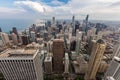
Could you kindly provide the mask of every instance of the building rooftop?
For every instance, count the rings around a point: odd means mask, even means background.
[[[0,53],[0,58],[13,57],[33,57],[34,55],[37,51],[37,49],[30,49],[32,48],[28,49],[23,49],[25,48],[21,49],[10,49],[4,50],[4,51]]]
[[[47,56],[44,61],[45,62],[51,62],[52,61],[52,57],[48,56]]]
[[[100,38],[97,42],[97,43],[102,44],[106,43],[101,39]]]
[[[118,61],[119,62],[120,62],[120,58],[116,56],[114,56],[114,60]]]
[[[53,42],[64,42],[64,40],[62,39],[54,39]]]

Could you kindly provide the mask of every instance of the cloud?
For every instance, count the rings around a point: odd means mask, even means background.
[[[17,5],[18,5],[22,7],[23,6],[27,6],[32,9],[39,12],[44,12],[45,11],[44,6],[37,2],[33,2],[28,0],[26,1],[17,1],[13,2]]]
[[[11,19],[16,18],[23,18],[26,13],[27,15],[27,11],[23,9],[19,8],[12,8],[4,7],[0,7],[0,18],[2,19],[6,19],[13,18]]]
[[[110,3],[119,2],[119,0],[98,0],[98,2],[106,3]]]
[[[90,14],[90,19],[95,19],[100,20],[98,19],[107,20],[120,20],[119,17],[120,19],[120,9],[119,2],[120,4],[119,0],[69,0],[67,3],[61,2],[58,0],[52,0],[48,3],[40,1],[42,0],[37,1],[33,0],[35,1],[29,0],[16,0],[18,1],[14,1],[14,3],[17,7],[17,10],[14,11],[14,9],[10,10],[9,10],[6,9],[1,11],[4,12],[2,11],[6,12],[4,11],[8,12],[6,11],[13,13],[11,12],[16,13],[22,13],[26,12],[27,14],[32,15],[29,13],[34,12],[35,12],[32,17],[34,16],[35,18],[35,16],[39,18],[49,18],[53,16],[54,16],[60,19],[69,19],[74,15],[79,19],[84,19],[84,17],[88,14]]]
[[[12,13],[10,14],[22,13],[26,12],[26,10],[22,9],[10,8],[4,7],[0,7],[0,13],[10,13],[8,14]]]
[[[60,1],[56,0],[51,1],[51,4],[57,5],[53,7],[54,6],[50,6],[45,4],[41,2],[39,2],[33,1],[35,2],[31,1],[27,0],[29,1],[15,1],[14,4],[25,9],[27,8],[25,7],[27,7],[43,15],[50,15],[63,14],[71,12],[68,10],[70,10],[68,6],[64,5],[64,3],[62,2],[58,2]],[[59,5],[59,6],[58,7],[58,5]]]
[[[61,6],[66,4],[63,2],[61,2],[57,0],[52,0],[51,3],[52,5],[57,6]]]
[[[118,2],[113,3],[109,6],[115,7],[119,7],[118,6],[120,7],[120,1]]]

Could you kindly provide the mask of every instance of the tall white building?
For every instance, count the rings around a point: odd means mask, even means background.
[[[97,39],[97,35],[95,34],[96,33],[96,28],[95,27],[92,27],[90,30],[87,31],[87,39],[89,40],[90,38],[92,38],[92,40],[99,40]],[[100,36],[99,36],[100,37]],[[101,38],[100,39],[101,39]]]
[[[82,32],[78,31],[77,30],[76,37],[76,53],[79,54],[80,47],[82,38]]]
[[[32,31],[30,32],[31,36],[31,41],[34,42],[35,42],[35,32]]]
[[[1,32],[0,33],[0,45],[2,46],[6,45],[10,45],[10,41],[8,35],[8,34]]]
[[[72,36],[72,28],[70,26],[69,31],[69,40],[71,40]]]
[[[12,33],[11,36],[14,44],[17,45],[18,43],[17,35],[14,33]]]
[[[97,29],[93,27],[92,26],[91,31],[92,29],[91,36],[95,36],[96,30]]]
[[[42,62],[41,61],[41,54],[39,54],[39,50],[34,48],[30,49],[32,48],[26,48],[24,49],[8,49],[4,51],[0,54],[0,70],[4,76],[5,79],[8,80],[43,80]]]
[[[64,69],[64,73],[69,73],[69,64],[70,66],[69,61],[69,57],[68,53],[65,53],[65,56],[64,67],[65,65]]]

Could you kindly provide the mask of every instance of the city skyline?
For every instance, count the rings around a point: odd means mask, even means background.
[[[70,22],[63,21],[63,22],[56,20],[56,17],[52,17],[52,19],[45,22],[43,21],[39,21],[39,23],[36,23],[32,24],[27,28],[22,31],[18,31],[20,30],[16,28],[18,27],[12,27],[12,31],[11,29],[8,34],[2,31],[2,27],[0,30],[0,80],[16,80],[20,79],[31,80],[84,80],[109,80],[109,78],[117,80],[119,80],[119,76],[118,75],[120,72],[120,68],[119,66],[115,68],[115,67],[110,65],[114,58],[118,60],[114,63],[117,65],[120,65],[120,60],[119,56],[120,48],[118,44],[120,44],[120,30],[119,26],[114,27],[103,23],[98,22],[100,23],[90,22],[89,19],[89,15],[86,15],[86,19],[85,17],[82,21],[76,21],[75,17],[74,15]],[[113,71],[114,74],[108,74],[112,71]],[[109,70],[109,69],[114,68],[113,70]],[[20,26],[22,25],[21,23]]]
[[[120,13],[119,8],[120,10],[120,5],[119,7],[120,1],[118,0],[105,0],[107,1],[101,0],[85,0],[87,1],[81,0],[6,0],[8,1],[1,0],[0,3],[0,15],[1,19],[32,19],[30,20],[37,19],[51,19],[52,16],[54,16],[58,19],[71,19],[71,16],[74,15],[76,16],[76,19],[83,19],[85,15],[89,14],[91,15],[90,18],[92,20],[102,20],[119,21]]]
[[[120,0],[0,0],[0,80],[120,80],[120,23]]]

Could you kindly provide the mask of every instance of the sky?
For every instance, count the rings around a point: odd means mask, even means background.
[[[75,16],[75,18],[81,20],[85,18],[88,13],[89,15],[91,20],[105,20],[116,21],[120,21],[120,0],[0,0],[0,19],[51,19],[53,16],[57,18],[55,19],[71,19],[74,14]]]

